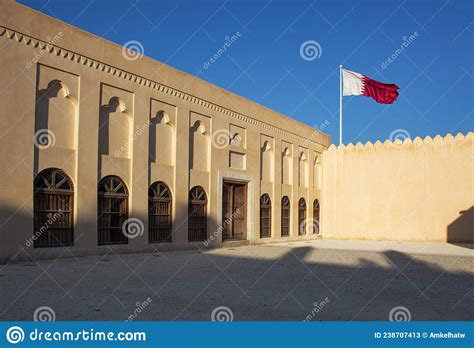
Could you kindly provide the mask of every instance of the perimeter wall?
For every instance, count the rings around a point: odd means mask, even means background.
[[[474,147],[473,143],[474,133],[470,132],[466,135],[427,137],[423,140],[419,138],[391,143],[390,141],[343,146],[331,145],[327,151],[323,152],[322,219],[322,231],[324,238],[412,241],[461,242],[474,242]]]

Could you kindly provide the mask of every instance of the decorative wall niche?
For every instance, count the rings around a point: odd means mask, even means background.
[[[99,154],[113,157],[131,159],[133,148],[133,93],[114,87],[108,85],[102,84],[101,89],[102,98],[99,119]]]
[[[321,158],[321,154],[317,153],[314,153],[314,157],[313,180],[313,184],[315,189],[321,190],[322,181],[322,177]]]
[[[299,174],[299,186],[302,187],[308,187],[308,173],[309,169],[308,162],[308,153],[307,155],[308,150],[303,148],[299,148],[299,158],[298,156],[299,164],[298,168]]]
[[[290,185],[292,184],[293,172],[293,168],[292,164],[293,160],[292,151],[292,144],[284,142],[282,142],[282,151],[281,155],[282,157],[281,164],[282,168],[281,169],[282,175],[281,180],[282,178],[282,184]]]
[[[190,118],[189,145],[189,169],[209,172],[210,168],[210,145],[211,119],[206,116],[191,112]]]
[[[261,135],[261,146],[260,150],[261,154],[261,180],[265,182],[274,182],[274,138],[268,137],[270,136]]]
[[[78,107],[79,76],[75,75],[53,68],[42,65],[38,65],[38,74],[37,99],[35,113],[35,141],[39,148],[61,148],[74,150],[77,149]]]
[[[233,146],[239,147],[245,149],[246,147],[246,129],[242,127],[232,124],[229,125],[230,145]]]
[[[165,165],[174,166],[175,162],[176,110],[176,106],[171,105],[157,100],[151,99],[149,133],[149,162]]]

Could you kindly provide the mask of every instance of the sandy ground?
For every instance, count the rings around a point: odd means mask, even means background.
[[[459,246],[447,244],[317,240],[313,241],[219,249],[205,252],[191,251],[94,256],[4,265],[0,266],[0,320],[33,320],[35,310],[43,306],[51,307],[56,320],[210,320],[213,314],[220,319],[247,320],[389,320],[390,311],[394,317],[415,320],[474,320],[474,252],[472,245]]]

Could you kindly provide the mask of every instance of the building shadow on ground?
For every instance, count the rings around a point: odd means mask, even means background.
[[[0,320],[32,320],[34,311],[43,305],[54,309],[57,320],[211,320],[216,308],[227,307],[235,321],[250,320],[302,321],[407,319],[414,320],[474,320],[474,279],[472,271],[474,264],[473,257],[409,254],[394,250],[379,252],[319,248],[315,241],[229,248],[211,249],[196,244],[193,250],[179,251],[165,251],[168,245],[154,244],[142,253],[123,253],[127,246],[122,249],[104,246],[101,254],[82,257],[63,251],[52,259],[39,261],[31,259],[0,265],[0,285],[2,292],[0,303]],[[11,210],[1,210],[0,237],[3,244],[14,233],[20,233],[10,223]],[[448,232],[464,231],[472,216],[472,207],[448,227]],[[23,228],[32,228],[32,217],[19,211],[14,219],[26,221]],[[94,226],[93,221],[78,221],[77,224]],[[210,226],[218,226],[211,217]],[[26,247],[19,244],[18,249]]]

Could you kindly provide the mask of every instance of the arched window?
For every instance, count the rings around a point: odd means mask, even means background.
[[[128,239],[122,230],[123,224],[128,218],[128,191],[126,186],[122,180],[116,176],[106,176],[99,182],[98,189],[98,245],[117,244],[128,244]]]
[[[315,234],[319,234],[320,226],[320,205],[318,199],[315,199],[313,203],[313,216],[314,222],[313,227],[313,233]]]
[[[301,235],[305,235],[306,227],[306,203],[304,198],[299,199],[298,210],[298,227],[299,225],[298,234]]]
[[[59,169],[54,168],[50,168],[44,170],[37,175],[34,182],[34,247],[72,246],[74,241],[73,234],[73,209],[74,191],[72,181],[66,173]]]
[[[189,213],[188,236],[188,241],[204,241],[207,236],[207,197],[205,192],[202,187],[197,186],[192,188],[189,194],[189,200],[188,209]]]
[[[162,182],[155,182],[150,186],[149,191],[148,209],[149,215],[148,219],[149,223],[149,243],[164,242],[171,242],[172,226],[172,221],[171,217],[172,209],[172,200],[171,193],[167,185]]]
[[[263,194],[260,199],[260,238],[264,238],[271,237],[271,200],[268,194]]]
[[[289,236],[290,234],[290,201],[288,197],[284,196],[282,199],[281,206],[281,236]]]

